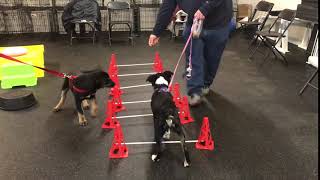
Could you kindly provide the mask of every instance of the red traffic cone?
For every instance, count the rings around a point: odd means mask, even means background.
[[[108,100],[107,105],[107,115],[105,121],[102,125],[102,129],[111,129],[115,128],[116,124],[120,124],[119,123],[115,116],[113,104],[111,100]]]
[[[110,91],[109,95],[114,96],[114,94],[121,92],[119,93],[122,94],[123,94],[123,91],[120,90],[120,84],[119,80],[118,75],[114,75],[110,77],[111,79],[115,84],[115,86],[110,89]]]
[[[191,116],[189,107],[188,100],[186,96],[184,96],[182,100],[181,105],[179,107],[179,114],[180,122],[181,124],[185,124],[190,123],[194,121],[192,117]]]
[[[110,76],[115,75],[119,74],[118,73],[118,69],[116,61],[116,56],[117,55],[113,54],[112,53],[110,62],[108,72]]]
[[[120,125],[120,123],[118,123],[115,128],[114,132],[114,136],[111,148],[109,152],[109,158],[127,158],[128,156],[128,149],[126,145],[124,143],[124,139],[122,129]]]
[[[210,130],[208,117],[204,117],[203,120],[203,122],[200,133],[198,140],[198,141],[195,145],[197,149],[212,150],[214,149],[214,142],[211,135],[211,131]]]
[[[114,108],[114,112],[118,112],[122,111],[126,109],[124,105],[123,107],[121,96],[121,92],[119,89],[118,91],[114,91],[112,99],[112,105]]]
[[[158,52],[156,52],[154,61],[153,68],[154,72],[159,73],[163,72],[163,66],[162,61]]]
[[[175,103],[176,107],[180,107],[182,103],[182,101],[180,91],[180,87],[178,83],[175,83],[173,87],[172,89],[171,87],[171,91],[173,95],[173,100]]]

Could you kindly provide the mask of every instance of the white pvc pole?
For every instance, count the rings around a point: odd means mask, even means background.
[[[146,100],[142,101],[136,101],[126,102],[121,103],[123,104],[135,104],[144,103],[148,103],[152,101],[150,100]]]
[[[155,63],[142,63],[138,64],[128,64],[116,65],[119,67],[126,67],[139,66],[153,65]]]
[[[156,142],[129,142],[127,143],[123,143],[121,144],[132,145],[143,145],[156,144]],[[178,141],[163,141],[160,143],[165,144],[179,144],[182,142]],[[189,140],[185,141],[185,143],[196,143],[199,141],[197,140]]]
[[[132,118],[139,117],[144,117],[153,116],[153,114],[144,114],[140,115],[135,115],[121,116],[115,117],[118,119]]]
[[[146,75],[156,74],[153,72],[149,72],[151,73],[141,73],[131,74],[127,74],[117,75],[120,77],[135,76]]]
[[[142,84],[142,85],[128,86],[124,87],[120,87],[120,89],[128,89],[133,88],[142,87],[151,86],[151,84]]]

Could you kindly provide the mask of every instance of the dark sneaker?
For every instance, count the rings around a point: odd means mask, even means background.
[[[196,106],[200,104],[201,104],[202,100],[201,96],[197,94],[193,94],[190,96],[188,96],[189,105],[192,106]]]
[[[202,88],[202,95],[206,96],[207,95],[210,93],[210,88],[209,87],[206,87]]]

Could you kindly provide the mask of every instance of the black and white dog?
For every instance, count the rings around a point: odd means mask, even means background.
[[[101,88],[109,88],[114,86],[115,84],[110,78],[107,73],[99,69],[96,70],[81,73],[79,76],[70,79],[66,77],[63,84],[62,88],[61,97],[59,103],[54,107],[54,111],[56,112],[60,111],[62,107],[65,102],[68,90],[71,90],[74,96],[75,100],[76,107],[78,114],[79,124],[82,126],[86,126],[88,123],[84,115],[83,109],[88,109],[90,104],[86,101],[90,99],[91,105],[91,115],[96,118],[98,108],[95,95],[96,91]]]
[[[190,167],[190,160],[188,151],[185,145],[185,134],[180,123],[180,121],[177,108],[174,103],[173,98],[169,90],[168,86],[171,80],[173,73],[170,71],[164,71],[166,72],[150,75],[146,80],[151,83],[154,89],[154,92],[152,96],[151,102],[151,106],[153,114],[154,122],[155,140],[156,144],[153,148],[152,160],[155,162],[160,160],[161,154],[162,153],[161,146],[161,141],[164,139],[169,139],[171,130],[179,135],[181,143],[182,150],[184,155],[184,167]]]

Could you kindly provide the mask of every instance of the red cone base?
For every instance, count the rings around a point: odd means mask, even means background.
[[[111,129],[115,128],[115,126],[119,123],[115,116],[113,104],[111,100],[110,99],[107,103],[107,118],[106,116],[105,121],[102,125],[102,129]]]
[[[179,114],[180,122],[181,124],[185,124],[189,123],[194,122],[193,118],[191,117],[188,101],[187,97],[185,97],[187,96],[183,97],[181,105],[179,107]]]
[[[109,152],[109,158],[124,158],[128,157],[128,149],[126,145],[122,143],[124,143],[124,139],[122,129],[120,125],[121,124],[117,124],[115,129],[114,131],[114,135],[113,142],[111,148]]]
[[[173,96],[173,100],[175,103],[176,107],[178,107],[178,108],[182,105],[182,101],[180,93],[180,87],[178,83],[175,83],[173,87],[173,88],[170,89],[170,92],[171,90]]]
[[[214,150],[214,142],[211,135],[209,123],[208,117],[204,117],[203,122],[200,133],[198,140],[198,141],[195,145],[197,149],[208,150]]]

